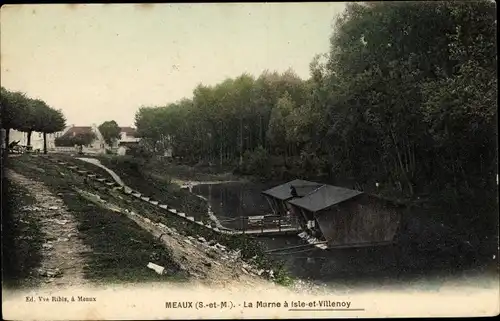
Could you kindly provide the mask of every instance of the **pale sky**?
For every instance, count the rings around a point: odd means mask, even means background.
[[[89,5],[5,5],[1,7],[1,85],[9,90],[25,92],[30,97],[43,99],[52,107],[63,110],[69,124],[82,125],[99,124],[107,120],[116,120],[120,126],[133,126],[135,113],[139,107],[165,105],[185,97],[191,98],[193,89],[200,83],[213,86],[228,77],[236,77],[245,72],[258,77],[265,69],[282,72],[291,67],[303,79],[309,78],[309,65],[314,55],[328,52],[333,20],[345,7],[345,3],[308,3],[206,4],[166,4],[144,5],[125,4]]]

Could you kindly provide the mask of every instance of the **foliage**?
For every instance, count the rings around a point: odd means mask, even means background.
[[[65,121],[66,123],[65,117],[62,112],[61,110],[50,109],[46,111],[45,118],[46,121],[42,123],[40,127],[39,128],[40,131],[47,134],[54,133],[61,131],[65,128]]]
[[[285,108],[284,104],[296,105],[306,103],[307,89],[304,82],[290,70],[282,74],[266,72],[256,79],[249,75],[245,74],[235,79],[229,79],[215,86],[209,86],[199,85],[194,91],[192,100],[185,99],[177,103],[170,104],[164,107],[141,107],[137,113],[135,124],[143,140],[153,142],[155,152],[161,152],[168,147],[172,148],[174,156],[182,158],[191,163],[204,162],[208,163],[231,164],[236,160],[242,161],[243,155],[246,151],[252,151],[260,145],[266,148],[273,142],[266,139],[273,106],[277,104],[279,99],[283,98],[280,103]]]
[[[440,199],[444,208],[452,209],[447,204],[475,200],[485,193],[494,199],[497,162],[496,129],[497,106],[496,53],[496,6],[490,1],[470,2],[387,2],[349,3],[341,16],[337,19],[329,53],[316,56],[310,64],[311,77],[306,80],[299,79],[291,70],[281,73],[267,71],[256,78],[246,74],[212,86],[200,85],[193,91],[193,98],[163,107],[142,107],[136,115],[136,125],[145,140],[154,145],[172,146],[174,155],[189,163],[198,162],[228,164],[240,163],[239,169],[258,175],[295,176],[312,177],[326,171],[333,181],[345,177],[363,189],[377,182],[397,196],[415,197],[424,196],[432,191],[448,191],[455,195],[445,202],[436,192],[433,197]],[[272,160],[282,158],[284,162],[269,171],[263,170],[266,157],[260,148],[264,149]],[[458,217],[465,222],[474,221],[475,211]]]
[[[61,131],[65,126],[65,118],[61,111],[51,108],[47,103],[40,99],[32,99],[28,97],[23,93],[19,92],[12,92],[2,87],[1,90],[1,112],[2,128],[6,130],[7,134],[5,138],[8,146],[9,134],[10,129],[18,130],[23,132],[27,132],[28,136],[28,140],[27,144],[30,145],[32,132],[35,131],[44,133],[44,153],[47,153],[46,134]]]
[[[253,151],[246,151],[243,158],[243,163],[240,170],[242,173],[249,174],[259,174],[265,176],[269,174],[269,164],[270,156],[267,150],[262,147],[263,146],[259,146]]]
[[[74,136],[66,135],[61,136],[55,139],[55,145],[57,146],[70,147],[79,146],[81,147],[90,145],[96,138],[96,136],[94,132],[88,131],[89,132],[84,132],[78,133]]]
[[[141,145],[132,145],[134,146],[130,146],[127,152],[127,155],[129,155],[135,158],[142,159],[150,159],[152,156],[152,154],[148,149]]]
[[[113,142],[120,138],[120,132],[121,130],[116,121],[112,120],[110,121],[106,121],[101,124],[98,128],[102,135],[105,141],[109,146],[113,145]]]
[[[19,129],[22,127],[24,119],[28,113],[27,98],[24,93],[18,92],[11,92],[1,86],[1,111],[2,129]]]
[[[55,146],[58,147],[74,147],[75,145],[71,137],[66,135],[65,135],[55,138]]]

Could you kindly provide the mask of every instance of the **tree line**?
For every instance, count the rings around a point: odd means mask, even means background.
[[[332,175],[339,173],[357,177],[361,182],[371,176],[386,181],[411,194],[430,179],[439,179],[444,184],[467,184],[478,177],[492,183],[496,169],[496,19],[495,4],[489,1],[472,2],[396,2],[350,3],[336,22],[329,53],[317,56],[310,64],[311,78],[302,81],[291,69],[285,73],[265,72],[257,78],[245,74],[212,86],[200,85],[194,89],[193,98],[163,106],[141,107],[136,114],[135,121],[139,133],[157,151],[172,145],[174,154],[192,162],[203,161],[220,164],[242,162],[257,152],[260,165],[270,164],[267,157],[282,158],[285,168],[292,168],[294,160],[299,164],[295,171],[311,174],[324,170]]]
[[[174,155],[192,163],[232,164],[242,172],[267,177],[312,177],[324,174],[330,179],[349,178],[364,188],[377,182],[393,194],[438,200],[452,214],[468,212],[469,217],[462,216],[457,221],[466,226],[472,222],[481,229],[492,220],[481,220],[486,207],[489,213],[496,208],[497,173],[497,93],[496,4],[491,1],[457,2],[432,1],[428,2],[384,2],[350,3],[337,19],[330,40],[331,45],[328,53],[316,56],[310,64],[310,79],[302,80],[291,70],[281,73],[267,71],[256,78],[246,74],[212,86],[200,85],[194,89],[193,97],[165,106],[141,107],[136,114],[135,121],[138,132],[154,151],[172,147]]]
[[[27,133],[27,145],[31,147],[31,136],[33,132],[39,132],[43,133],[44,145],[43,152],[47,154],[47,144],[46,135],[60,131],[64,129],[66,121],[62,112],[51,107],[47,103],[40,99],[34,99],[21,92],[10,91],[1,86],[1,115],[0,113],[1,128],[5,130],[5,147],[9,146],[10,136],[10,130],[12,129]]]
[[[55,143],[56,146],[71,147],[78,146],[81,152],[83,146],[89,145],[97,138],[96,134],[92,131],[87,131],[83,132],[79,132],[72,135],[68,135],[66,134],[56,138]],[[116,121],[113,120],[109,121],[105,121],[97,127],[102,136],[106,144],[110,147],[114,146],[115,142],[120,138],[120,134],[121,130]]]

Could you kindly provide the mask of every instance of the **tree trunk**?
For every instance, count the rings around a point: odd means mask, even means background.
[[[260,140],[259,138],[260,144],[263,148],[264,146],[263,136],[262,119],[262,115],[260,115],[259,120],[259,130]]]
[[[403,175],[409,189],[410,195],[413,195],[413,186],[410,180],[409,179],[408,174],[403,163],[401,154],[398,146],[397,143],[394,132],[391,129],[391,136],[393,140],[394,146],[396,150],[398,162],[399,162],[400,169]]]
[[[27,133],[27,142],[28,150],[31,145],[31,140],[32,132],[30,129]]]
[[[240,166],[242,165],[243,161],[243,121],[241,117],[240,119],[240,155],[239,162]]]
[[[10,137],[10,128],[5,128],[5,147],[4,151],[7,155],[9,151]]]
[[[219,139],[220,147],[219,152],[220,166],[224,165],[223,164],[223,132],[223,122],[221,122],[221,134]]]
[[[47,142],[46,135],[47,135],[44,131],[43,136],[43,142],[44,140],[43,147],[43,153],[46,154],[47,154]]]

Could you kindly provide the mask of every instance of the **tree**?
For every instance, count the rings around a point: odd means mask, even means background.
[[[40,129],[41,132],[43,132],[44,145],[43,149],[45,155],[47,152],[47,142],[46,135],[49,134],[61,131],[65,128],[65,118],[62,111],[49,108],[45,116],[43,124]]]
[[[2,127],[5,131],[5,146],[8,146],[10,138],[10,129],[20,129],[24,123],[24,119],[28,118],[28,109],[26,103],[27,99],[24,93],[18,92],[11,92],[1,86],[1,121]]]
[[[277,102],[271,113],[271,115],[267,132],[267,137],[271,146],[276,150],[282,152],[286,160],[290,154],[290,139],[295,128],[291,128],[292,125],[290,119],[295,107],[294,102],[293,102],[289,93],[286,92]]]
[[[101,133],[102,134],[105,141],[109,146],[113,145],[114,141],[120,138],[120,128],[117,123],[113,120],[109,121],[106,121],[101,124],[98,128]]]
[[[42,127],[46,124],[47,118],[50,112],[49,106],[43,101],[39,99],[34,99],[26,98],[25,104],[27,111],[22,123],[17,129],[21,131],[27,133],[27,146],[31,148],[31,140],[32,132],[35,131],[41,132]]]
[[[489,64],[490,76],[481,79],[492,79],[492,62],[496,61],[494,33],[495,26],[494,4],[484,1],[470,3],[420,2],[349,4],[344,14],[337,22],[336,30],[331,39],[332,45],[327,68],[330,75],[328,88],[336,95],[330,100],[331,134],[332,148],[341,159],[340,163],[346,164],[356,173],[384,172],[383,176],[396,183],[403,183],[411,195],[418,184],[427,184],[430,177],[436,178],[448,171],[449,177],[442,177],[443,182],[449,179],[457,181],[458,164],[450,159],[458,160],[458,141],[449,145],[438,154],[435,149],[437,136],[428,131],[430,123],[450,129],[450,125],[466,124],[465,118],[452,120],[443,109],[442,99],[453,100],[456,107],[448,109],[458,111],[469,98],[457,96],[451,92],[461,93],[456,82],[451,84],[451,76],[464,68],[474,55],[460,58],[453,54],[453,50],[460,52],[476,52],[481,67]],[[463,89],[481,83],[474,81],[472,73],[467,76],[462,72]],[[482,81],[482,88],[496,88],[493,81]],[[493,99],[478,104],[486,108],[494,108]],[[447,167],[451,170],[432,174],[433,169]],[[431,99],[436,107],[433,116],[429,115]],[[461,45],[454,40],[457,36],[468,45]],[[495,97],[494,92],[489,92],[485,97]],[[447,119],[438,125],[437,119]],[[430,128],[435,132],[438,127]]]
[[[56,146],[71,147],[78,146],[80,151],[81,151],[83,146],[90,145],[96,138],[96,136],[94,132],[88,131],[89,132],[78,133],[74,136],[71,136],[67,134],[62,136],[55,139],[55,142]]]
[[[96,139],[96,135],[92,132],[82,132],[84,133],[79,133],[73,137],[72,136],[72,141],[74,144],[75,145],[80,146],[80,147],[89,145]]]

